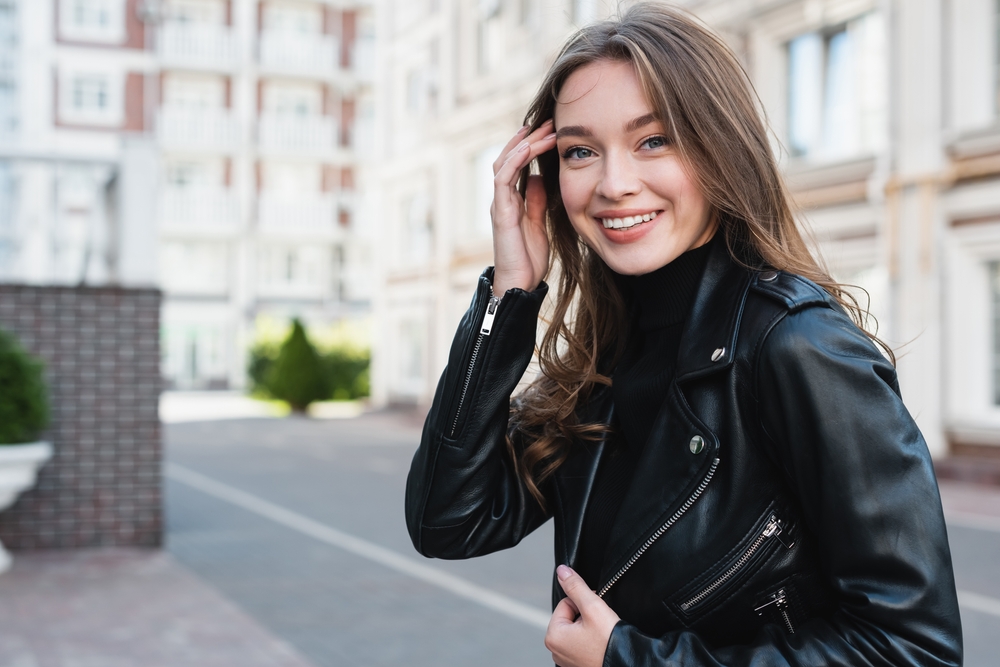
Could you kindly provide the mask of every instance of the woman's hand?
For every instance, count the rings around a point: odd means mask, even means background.
[[[584,580],[569,567],[561,565],[557,567],[557,578],[568,597],[561,600],[555,609],[550,620],[545,638],[545,646],[551,652],[555,664],[561,667],[601,667],[611,633],[620,618],[608,605],[589,588]]]
[[[517,184],[521,169],[537,156],[555,147],[554,121],[548,120],[526,137],[527,127],[520,129],[504,148],[502,154],[493,165],[494,175],[494,197],[491,209],[493,232],[495,270],[493,284],[494,294],[501,296],[510,288],[534,290],[548,271],[548,240],[545,228],[546,197],[540,176],[529,176],[524,200],[518,191]]]

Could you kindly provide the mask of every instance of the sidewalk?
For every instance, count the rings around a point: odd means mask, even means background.
[[[276,637],[160,550],[103,549],[99,550],[33,552],[16,552],[13,567],[0,577],[0,666],[18,667],[314,667],[285,642]]]

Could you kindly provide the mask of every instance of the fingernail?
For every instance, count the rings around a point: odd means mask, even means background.
[[[524,125],[518,130],[517,134],[520,134],[525,132],[529,127],[529,125]]]
[[[518,148],[518,152],[521,152],[525,150],[531,146],[527,142],[523,142]]]
[[[556,133],[551,133],[545,137],[545,140],[548,140],[556,137]]]
[[[557,578],[561,581],[565,581],[573,572],[568,566],[564,565],[559,565],[556,569]]]

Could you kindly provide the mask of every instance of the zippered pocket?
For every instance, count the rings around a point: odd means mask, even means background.
[[[791,615],[789,592],[784,586],[766,596],[764,602],[756,606],[754,610],[758,616],[770,618],[779,618],[784,626],[788,634],[795,634],[795,630]]]
[[[668,604],[685,621],[692,622],[709,610],[730,591],[745,581],[765,563],[767,559],[779,549],[790,549],[795,545],[790,536],[789,526],[770,508],[739,546],[706,574],[673,596]]]
[[[464,377],[464,382],[459,394],[457,405],[448,437],[455,438],[466,401],[477,362],[485,346],[486,340],[492,331],[500,301],[499,297],[493,296],[492,289],[483,318],[480,325],[480,329],[471,353]]]

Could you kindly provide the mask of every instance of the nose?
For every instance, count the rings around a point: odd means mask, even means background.
[[[596,193],[603,198],[613,201],[620,201],[631,195],[638,194],[641,189],[641,183],[636,163],[626,151],[610,151],[603,162],[603,170],[600,181],[597,186]]]

